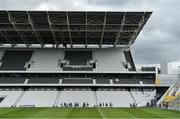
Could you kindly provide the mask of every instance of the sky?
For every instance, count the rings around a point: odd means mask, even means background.
[[[0,10],[52,10],[57,11],[55,10],[72,11],[150,11],[154,12],[143,29],[136,40],[131,49],[136,64],[158,64],[162,62],[171,62],[176,61],[174,62],[180,61],[180,0],[0,0]]]

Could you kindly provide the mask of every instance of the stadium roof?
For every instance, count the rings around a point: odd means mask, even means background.
[[[84,45],[86,48],[90,45],[98,45],[100,48],[104,45],[112,45],[113,47],[117,47],[123,45],[128,46],[132,45],[141,30],[145,24],[152,13],[153,12],[88,12],[57,11],[0,11],[0,43],[1,45],[5,44],[9,44],[14,46],[18,44],[23,44],[27,46],[31,46],[33,44],[40,44],[42,47],[47,44],[52,44],[57,46],[61,45],[65,46],[67,45],[71,46],[78,45]]]

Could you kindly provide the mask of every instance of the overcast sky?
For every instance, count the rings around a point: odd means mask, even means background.
[[[153,11],[152,15],[148,22],[143,29],[136,40],[132,48],[133,56],[136,64],[154,64],[166,61],[176,61],[180,60],[180,0],[0,0],[0,9],[3,10],[56,10],[79,11],[108,11]]]

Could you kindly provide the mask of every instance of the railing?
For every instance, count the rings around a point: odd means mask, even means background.
[[[169,102],[168,107],[168,109],[179,110],[180,112],[180,96],[177,97],[177,98]]]
[[[173,85],[170,87],[169,88],[159,100],[158,99],[157,105],[161,104],[164,100],[165,96],[169,94],[168,93],[174,88],[174,85]]]

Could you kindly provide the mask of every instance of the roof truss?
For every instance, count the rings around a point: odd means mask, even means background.
[[[122,45],[131,46],[135,40],[149,18],[152,12],[73,12],[67,11],[69,12],[59,11],[0,11],[0,44],[24,44],[28,47],[29,45],[36,44],[40,44],[42,47],[47,44],[50,44],[58,46],[61,45],[65,46],[68,45],[72,47],[75,45],[84,45],[84,47],[88,47],[90,45],[99,45],[100,48],[104,45],[111,45],[117,47]]]

